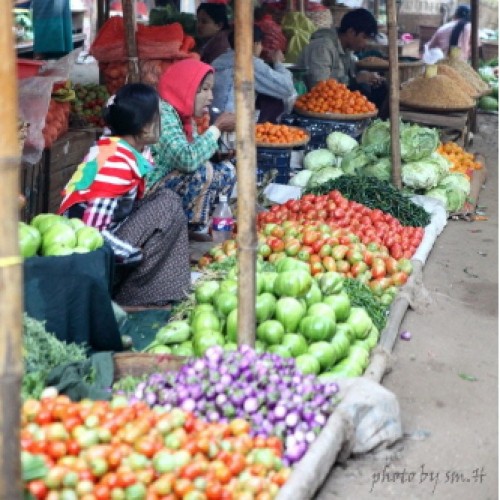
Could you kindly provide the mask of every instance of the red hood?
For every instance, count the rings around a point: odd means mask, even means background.
[[[158,86],[158,90],[160,97],[174,107],[179,115],[186,133],[188,140],[192,140],[192,122],[194,111],[195,98],[199,87],[204,78],[209,72],[213,72],[213,68],[209,65],[194,59],[184,59],[169,66],[161,76]]]

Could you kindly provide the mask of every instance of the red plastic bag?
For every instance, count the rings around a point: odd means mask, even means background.
[[[125,36],[124,24],[121,16],[115,16],[108,19],[100,29],[94,41],[90,47],[89,52],[96,59],[100,62],[109,62],[122,60],[126,59]]]

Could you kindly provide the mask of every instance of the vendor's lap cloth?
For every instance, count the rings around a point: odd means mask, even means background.
[[[114,379],[114,365],[112,352],[100,352],[94,354],[84,361],[80,361],[58,366],[51,371],[47,378],[47,386],[52,386],[57,388],[59,394],[67,395],[73,401],[79,401],[83,399],[102,400],[107,400],[111,399],[112,393],[111,389]]]
[[[171,314],[171,310],[159,309],[150,309],[142,311],[134,312],[129,312],[126,319],[120,325],[120,331],[121,335],[126,335],[130,337],[132,341],[133,347],[136,351],[142,351],[153,341],[159,329],[165,325],[169,321]]]
[[[24,310],[29,316],[44,322],[46,330],[56,335],[58,339],[68,342],[87,345],[92,351],[122,351],[123,347],[119,330],[112,306],[111,295],[111,287],[114,270],[114,259],[112,249],[106,245],[99,249],[85,254],[74,254],[66,256],[32,257],[24,261]]]

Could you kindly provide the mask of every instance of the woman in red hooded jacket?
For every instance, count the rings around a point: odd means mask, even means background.
[[[158,88],[160,98],[161,131],[159,141],[152,149],[156,165],[155,169],[147,175],[147,185],[149,190],[161,182],[168,188],[176,192],[181,198],[191,234],[203,235],[208,233],[208,222],[220,194],[230,197],[236,180],[234,167],[229,161],[217,163],[210,161],[219,148],[219,139],[222,132],[232,132],[235,127],[235,117],[233,113],[221,113],[204,133],[198,134],[194,120],[208,113],[213,99],[212,90],[214,82],[213,67],[195,59],[184,59],[173,64],[165,70],[159,81]]]

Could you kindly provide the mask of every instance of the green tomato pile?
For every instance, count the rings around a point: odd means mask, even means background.
[[[36,255],[47,256],[54,256],[69,255],[75,253],[87,253],[103,246],[103,237],[97,229],[85,225],[80,219],[74,218],[69,219],[55,214],[44,213],[38,215],[28,224],[19,221],[18,235],[21,257],[28,258]]]
[[[352,306],[349,296],[343,288],[344,277],[336,272],[327,272],[315,277],[311,276],[308,264],[291,257],[285,257],[276,264],[276,271],[262,271],[258,261],[256,280],[256,352],[267,351],[285,357],[295,357],[297,367],[305,374],[321,375],[320,379],[327,380],[342,377],[360,376],[368,365],[370,351],[378,343],[379,331],[364,308]],[[195,304],[186,319],[172,321],[159,330],[154,341],[145,350],[152,353],[188,356],[203,356],[209,347],[217,345],[227,350],[237,349],[238,323],[238,274],[235,266],[227,274],[224,280],[204,280],[197,285],[194,292]]]

